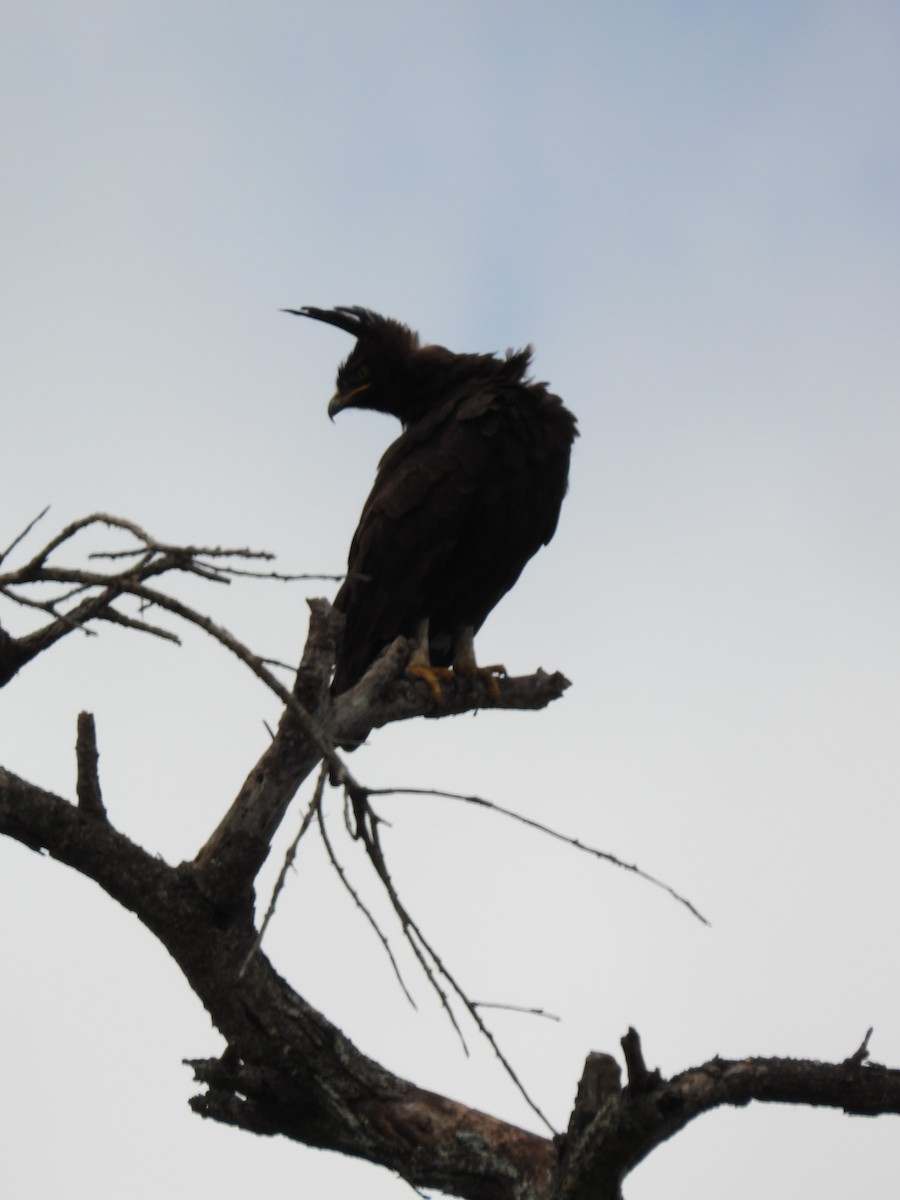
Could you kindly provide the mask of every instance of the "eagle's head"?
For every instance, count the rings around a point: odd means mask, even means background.
[[[352,407],[388,413],[408,424],[419,404],[415,365],[420,348],[418,336],[404,324],[358,306],[340,306],[330,310],[308,307],[297,310],[283,310],[296,315],[302,315],[333,325],[351,334],[357,339],[355,347],[338,369],[336,391],[328,406],[328,413],[332,418],[343,409]]]

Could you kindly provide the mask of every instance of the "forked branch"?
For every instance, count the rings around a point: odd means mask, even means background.
[[[211,582],[227,583],[240,574],[277,579],[309,578],[238,568],[236,561],[271,561],[271,553],[241,548],[179,546],[157,541],[136,523],[104,513],[95,513],[69,524],[18,567],[9,567],[10,556],[22,545],[46,513],[46,508],[12,540],[0,557],[0,595],[17,608],[40,614],[43,620],[35,629],[15,637],[0,626],[0,686],[4,686],[29,662],[73,631],[92,634],[91,623],[107,621],[177,642],[177,634],[145,620],[141,615],[148,605],[175,612],[178,617],[193,624],[204,624],[200,614],[147,585],[149,580],[171,573],[194,575]],[[134,546],[118,551],[88,553],[87,561],[106,561],[117,565],[106,570],[56,561],[63,550],[77,554],[81,536],[98,527],[112,528],[133,538]],[[138,614],[127,612],[118,604],[127,596],[139,600]]]
[[[576,1200],[620,1200],[622,1181],[650,1152],[702,1114],[723,1105],[742,1106],[753,1100],[834,1108],[853,1114],[900,1113],[900,1071],[861,1062],[853,1056],[839,1064],[779,1058],[715,1059],[667,1079],[646,1067],[637,1031],[630,1029],[621,1042],[628,1070],[628,1084],[623,1089],[613,1082],[606,1090],[597,1089],[593,1111],[577,1104],[564,1142],[552,1196]],[[585,1066],[588,1077],[595,1065],[590,1059],[609,1056],[591,1056]]]

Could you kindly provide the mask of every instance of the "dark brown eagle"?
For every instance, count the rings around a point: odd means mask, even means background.
[[[331,417],[348,407],[380,411],[399,418],[404,431],[384,454],[350,548],[347,577],[333,604],[345,615],[345,628],[332,686],[335,696],[354,686],[385,647],[401,634],[416,641],[410,670],[435,682],[429,667],[476,671],[473,638],[492,609],[517,580],[528,560],[553,537],[567,484],[571,448],[577,432],[575,418],[544,385],[527,379],[531,348],[499,357],[487,354],[456,354],[438,345],[421,345],[417,334],[404,325],[363,308],[343,306],[328,310],[311,307],[286,311],[334,325],[356,337],[356,345],[337,372],[337,390],[327,409]]]

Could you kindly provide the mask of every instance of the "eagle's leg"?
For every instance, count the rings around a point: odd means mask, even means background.
[[[424,618],[417,626],[414,642],[414,646],[407,669],[407,674],[426,681],[436,701],[440,701],[442,696],[439,678],[447,679],[452,677],[452,672],[447,668],[435,667],[431,665],[429,643],[429,618]]]
[[[464,675],[476,675],[484,681],[492,698],[496,701],[500,696],[500,689],[497,676],[507,676],[506,668],[501,664],[479,667],[476,660],[474,648],[474,631],[472,626],[464,626],[457,633],[454,645],[453,670]]]

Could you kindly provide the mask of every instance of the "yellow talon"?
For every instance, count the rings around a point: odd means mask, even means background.
[[[452,668],[432,666],[429,659],[429,624],[427,619],[419,623],[416,631],[413,650],[407,670],[407,675],[427,681],[435,701],[440,702],[442,698],[441,680],[450,681],[457,675],[467,678],[477,676],[483,681],[493,701],[500,700],[500,691],[498,676],[506,677],[506,667],[500,664],[481,667],[477,665],[474,652],[472,627],[466,627],[459,631],[455,642],[453,664]]]
[[[425,680],[429,687],[435,700],[440,701],[442,697],[442,691],[439,679],[449,680],[453,678],[453,671],[448,668],[437,667],[415,664],[411,664],[407,669],[407,675]]]

